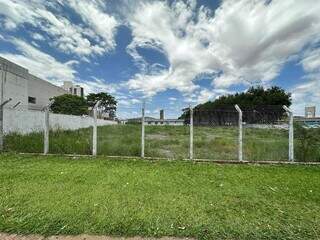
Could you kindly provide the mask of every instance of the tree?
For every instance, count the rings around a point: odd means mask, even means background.
[[[75,95],[67,94],[63,94],[65,95],[56,96],[50,99],[54,101],[51,107],[51,111],[54,113],[64,114],[77,115],[87,115],[88,113],[88,106],[87,101],[83,98]]]
[[[291,106],[291,94],[279,87],[275,86],[265,90],[263,87],[252,87],[248,90],[246,92],[238,93],[222,96],[214,101],[209,101],[203,104],[197,105],[194,109],[194,124],[215,124],[220,125],[233,124],[237,124],[237,113],[234,108],[235,103],[239,105],[241,109],[245,111],[244,117],[244,121],[248,123],[269,123],[278,121],[284,116],[284,112],[282,105]],[[187,124],[190,114],[187,108],[180,117],[180,119],[185,119]]]
[[[113,96],[109,94],[104,92],[99,92],[101,93],[90,93],[87,97],[87,101],[89,106],[93,107],[97,101],[101,100],[101,103],[98,110],[101,114],[106,113],[110,114],[109,115],[109,118],[113,119],[115,116],[116,109],[117,105],[117,102]]]

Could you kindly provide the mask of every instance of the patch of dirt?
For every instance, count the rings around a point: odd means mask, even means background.
[[[0,239],[3,240],[194,240],[196,239],[186,238],[175,238],[171,237],[155,238],[145,238],[139,237],[127,238],[123,238],[103,236],[92,236],[88,235],[68,236],[57,236],[45,237],[38,235],[28,235],[24,236],[22,235],[10,234],[0,233]]]
[[[160,134],[146,134],[146,139],[149,140],[164,140],[168,139],[168,136]]]

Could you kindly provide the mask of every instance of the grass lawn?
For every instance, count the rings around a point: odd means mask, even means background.
[[[234,127],[194,127],[194,157],[202,159],[225,160],[237,160],[237,149],[238,129]],[[146,126],[145,131],[145,155],[149,157],[159,157],[177,159],[184,159],[189,157],[189,126]],[[256,129],[244,128],[244,159],[252,161],[266,160],[283,161],[287,161],[288,157],[288,131],[279,129]],[[113,125],[98,127],[98,154],[112,156],[140,156],[141,130],[141,126],[137,125]],[[87,128],[74,131],[55,131],[50,133],[50,153],[67,154],[91,154],[92,128]],[[40,132],[27,135],[12,134],[5,137],[5,147],[7,151],[41,153],[43,150],[43,136]],[[310,152],[308,161],[320,161],[320,146],[316,146]],[[298,161],[301,154],[298,142],[296,141],[296,158]]]
[[[160,161],[156,162],[136,160],[130,161],[99,159],[32,156],[10,155],[0,155],[0,232],[23,233],[35,233],[48,235],[57,234],[78,234],[83,233],[103,235],[139,236],[188,236],[200,239],[320,239],[320,166],[269,166],[200,164],[176,161],[172,162]]]

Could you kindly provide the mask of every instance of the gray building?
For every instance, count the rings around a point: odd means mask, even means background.
[[[53,97],[68,93],[62,88],[54,85],[29,73],[28,69],[25,68],[7,60],[1,57],[0,58],[0,98],[1,102],[2,102],[10,98],[13,99],[5,107],[14,107],[20,109],[40,110],[49,103],[49,99]]]
[[[79,85],[75,85],[70,81],[64,81],[64,83],[62,87],[64,90],[68,91],[69,94],[76,95],[82,97],[84,97],[84,89]]]
[[[316,116],[316,107],[314,106],[310,106],[312,107],[305,107],[305,118],[315,118]]]
[[[180,119],[165,119],[164,114],[164,110],[160,110],[160,117],[159,119],[151,117],[145,117],[145,124],[148,125],[156,125],[161,126],[165,125],[178,126],[183,126],[184,124],[184,120]],[[135,118],[129,119],[125,122],[127,123],[137,123],[141,124],[141,122],[142,120],[140,116],[139,118]]]

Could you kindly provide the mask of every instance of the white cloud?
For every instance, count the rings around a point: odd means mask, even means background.
[[[46,39],[40,34],[38,33],[32,33],[31,35],[34,40],[42,41]]]
[[[225,89],[235,84],[247,84],[260,83],[267,85],[278,75],[284,64],[299,54],[304,48],[316,43],[320,40],[320,2],[311,0],[298,1],[291,0],[272,1],[268,2],[259,0],[224,0],[214,14],[202,6],[197,12],[195,8],[195,1],[176,1],[170,6],[168,2],[152,1],[144,1],[138,5],[128,19],[129,24],[132,29],[134,38],[129,47],[129,52],[141,68],[141,72],[137,74],[128,81],[128,88],[143,92],[147,97],[168,89],[176,89],[184,93],[199,91],[198,80],[197,76],[207,72],[213,79],[213,88]],[[155,49],[164,54],[170,64],[169,68],[158,71],[151,71],[146,60],[136,51],[138,47]],[[202,100],[215,95],[214,90],[203,90],[198,99]]]
[[[1,56],[28,69],[29,69],[30,73],[35,75],[38,77],[48,80],[52,83],[57,85],[61,85],[64,80],[69,81],[74,81],[76,72],[72,66],[77,63],[76,61],[60,62],[51,56],[45,53],[40,51],[31,45],[21,40],[17,39],[11,39],[12,43],[14,43],[17,48],[22,54],[15,54],[3,52],[0,53]]]
[[[81,17],[86,24],[98,35],[103,39],[102,46],[109,51],[113,49],[116,45],[114,38],[116,32],[116,28],[119,24],[115,18],[105,12],[105,4],[101,1],[97,1],[73,0],[69,0],[68,3]]]
[[[214,100],[223,95],[230,94],[231,92],[227,90],[223,89],[215,89],[211,90],[207,89],[203,89],[197,94],[197,98],[196,102],[199,103],[204,103],[210,100]]]
[[[269,5],[262,1],[252,1],[248,0],[238,1],[229,0],[224,2],[220,8],[216,11],[214,18],[202,20],[200,25],[208,32],[208,36],[211,41],[210,49],[220,60],[223,66],[223,75],[214,81],[216,86],[228,86],[232,84],[261,81],[263,83],[270,81],[278,75],[282,67],[294,54],[298,54],[302,49],[306,45],[313,42],[315,38],[320,39],[320,2],[316,2],[311,0],[297,1],[293,0],[271,1]]]
[[[81,80],[76,80],[76,84],[77,84],[81,85],[84,89],[85,90],[85,94],[91,93],[106,92],[112,95],[116,95],[117,94],[119,89],[120,89],[120,85],[112,83],[107,83],[104,79],[100,79],[95,77],[92,77],[92,80],[88,80],[84,81],[85,80],[79,81]]]
[[[0,15],[5,16],[5,21],[4,26],[9,30],[13,30],[27,23],[35,27],[39,28],[50,36],[52,41],[50,43],[61,51],[74,54],[81,56],[86,60],[85,56],[101,55],[112,50],[115,46],[114,38],[115,28],[117,25],[117,21],[112,17],[101,11],[102,4],[97,4],[97,1],[86,2],[86,10],[84,7],[84,1],[78,1],[75,5],[75,9],[83,19],[87,26],[79,25],[74,24],[65,17],[56,13],[52,12],[46,7],[50,5],[51,8],[59,8],[59,2],[52,3],[42,0],[23,1],[5,0],[0,0]]]
[[[307,72],[319,71],[320,73],[320,48],[318,49],[314,49],[307,51],[304,55],[304,57],[301,62],[304,69]]]
[[[320,56],[320,49],[310,49],[304,53],[303,59],[302,59],[301,63],[306,73],[305,77],[303,78],[304,82],[297,85],[291,88],[293,103],[293,109],[296,114],[303,115],[305,106],[316,106],[318,110],[320,107],[320,60],[319,62]]]
[[[169,101],[174,101],[172,102],[177,101],[177,98],[173,97],[169,97]]]
[[[130,15],[128,20],[133,32],[134,39],[130,46],[130,52],[134,59],[138,61],[140,65],[144,66],[145,62],[139,52],[131,50],[139,47],[156,49],[166,56],[170,64],[169,69],[161,69],[158,71],[152,71],[155,69],[149,69],[146,73],[144,68],[142,72],[136,75],[128,81],[129,88],[141,91],[147,96],[151,96],[161,91],[168,89],[177,89],[182,92],[190,92],[199,88],[191,81],[200,73],[213,71],[209,64],[216,64],[214,57],[210,52],[206,50],[204,45],[194,34],[192,18],[195,8],[195,1],[190,1],[186,3],[179,2],[174,3],[171,8],[166,2],[153,2],[141,3],[133,14]]]

